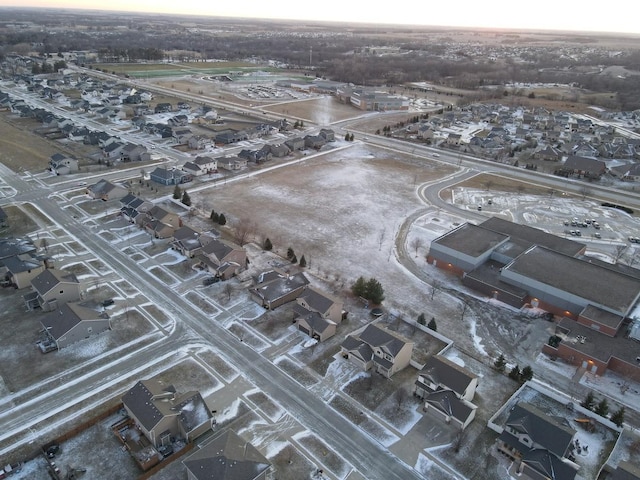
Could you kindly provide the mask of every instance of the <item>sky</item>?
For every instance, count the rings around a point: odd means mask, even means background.
[[[640,23],[631,10],[633,2],[626,0],[610,0],[604,2],[569,0],[537,0],[533,2],[515,2],[511,0],[459,0],[450,3],[413,0],[401,2],[396,9],[390,1],[366,2],[346,2],[342,0],[324,0],[320,2],[306,2],[302,0],[278,0],[274,1],[256,0],[231,1],[191,0],[27,0],[20,2],[13,0],[0,0],[0,6],[71,8],[129,11],[231,17],[285,19],[421,25],[519,29],[541,29],[631,33],[640,34]]]

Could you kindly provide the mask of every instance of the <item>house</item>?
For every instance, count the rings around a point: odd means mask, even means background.
[[[261,306],[268,310],[272,310],[295,299],[302,293],[309,282],[305,275],[301,272],[291,275],[283,274],[273,271],[269,271],[261,274],[254,278],[254,287],[249,290],[252,299]]]
[[[212,428],[212,414],[200,393],[196,391],[190,391],[180,395],[172,385],[166,385],[158,380],[141,380],[136,383],[121,399],[125,409],[136,425],[143,434],[155,448],[172,444],[171,437],[184,439],[189,443],[207,431]]]
[[[87,193],[91,198],[105,201],[122,198],[128,194],[128,190],[120,185],[111,182],[103,179],[92,185],[87,188]]]
[[[141,226],[146,217],[146,213],[154,206],[152,203],[129,193],[119,200],[122,206],[120,210],[122,215],[129,221],[138,225]]]
[[[547,415],[532,405],[525,402],[518,402],[511,411],[502,432],[497,440],[497,451],[514,461],[513,472],[517,477],[529,480],[552,480],[556,479],[573,480],[579,467],[570,458],[572,454],[573,440],[576,431],[568,425],[565,419],[561,419]]]
[[[172,107],[171,103],[165,102],[161,102],[163,103],[158,103],[154,109],[154,113],[166,113],[172,111]]]
[[[323,341],[329,338],[335,334],[337,326],[342,321],[342,302],[338,302],[322,292],[308,285],[296,299],[296,303],[293,308],[294,312],[294,320],[297,325],[299,330],[313,338]]]
[[[574,155],[570,155],[566,160],[563,167],[565,171],[567,171],[573,174],[584,176],[591,178],[599,178],[606,172],[606,165],[604,161]]]
[[[318,135],[317,136],[313,135],[308,135],[304,137],[305,144],[305,148],[309,148],[319,150],[326,144],[326,140],[322,137]]]
[[[172,131],[172,135],[178,145],[186,145],[193,134],[190,129],[186,128],[177,128]]]
[[[120,158],[122,151],[125,146],[125,144],[116,140],[106,145],[102,150],[104,158],[113,159]]]
[[[202,150],[213,145],[213,140],[209,137],[201,135],[192,135],[188,140],[188,145],[190,149],[198,150]]]
[[[201,170],[206,173],[217,173],[217,160],[211,157],[207,156],[197,156],[193,161],[194,164],[200,167]]]
[[[197,254],[201,253],[202,247],[200,237],[201,233],[186,225],[176,230],[173,234],[171,241],[171,247],[189,258],[193,258]]]
[[[640,163],[633,163],[629,164],[624,164],[609,168],[609,171],[612,175],[625,181],[631,181],[636,182],[640,180]]]
[[[64,348],[77,342],[111,329],[109,316],[104,312],[100,312],[80,305],[76,303],[67,303],[59,306],[44,317],[40,321],[48,338],[55,343],[58,349]]]
[[[609,478],[612,480],[640,480],[640,467],[634,464],[629,461],[623,460],[618,465]]]
[[[190,161],[186,161],[181,167],[182,171],[193,177],[198,177],[203,175],[206,173],[201,167]]]
[[[305,149],[305,141],[303,138],[299,137],[295,137],[284,142],[285,145],[291,149],[291,151],[300,151]]]
[[[49,311],[57,309],[59,305],[66,303],[80,301],[81,297],[81,284],[75,274],[53,269],[45,269],[31,281],[33,291],[23,296],[28,309],[40,308],[44,311]]]
[[[277,145],[271,145],[270,148],[270,152],[272,156],[276,158],[280,158],[285,157],[290,154],[292,150],[285,144],[279,144]]]
[[[335,133],[334,131],[330,129],[322,128],[319,133],[319,136],[323,138],[326,142],[334,142],[335,140]]]
[[[421,370],[415,383],[415,395],[425,401],[424,410],[431,408],[442,416],[447,423],[453,422],[462,430],[468,426],[475,416],[477,407],[472,402],[478,382],[478,377],[471,372],[441,355],[432,355]]]
[[[202,253],[199,257],[200,263],[208,269],[212,273],[224,280],[231,278],[245,269],[247,265],[247,257],[246,250],[239,246],[219,239],[214,239],[202,247]]]
[[[534,158],[539,159],[547,161],[560,161],[562,158],[562,152],[556,148],[552,146],[547,146],[544,148],[539,150],[533,154]]]
[[[182,221],[179,215],[167,211],[161,207],[156,205],[146,212],[145,217],[146,217],[142,222],[143,227],[152,235],[153,235],[157,238],[168,238],[173,236],[174,232],[182,226]]]
[[[166,186],[171,185],[177,185],[191,181],[193,176],[188,172],[176,169],[169,169],[165,167],[156,167],[150,174],[150,180]]]
[[[131,143],[127,143],[121,150],[120,154],[122,162],[130,162],[145,161],[150,159],[150,155],[147,151],[147,148],[143,146]]]
[[[217,165],[221,168],[226,170],[233,171],[239,170],[247,166],[247,160],[239,157],[221,157],[217,159]]]
[[[3,208],[0,205],[0,228],[5,228],[9,226],[8,220],[8,216]]]
[[[370,324],[359,334],[350,335],[341,343],[341,350],[343,358],[350,360],[360,366],[366,371],[372,369],[388,378],[409,365],[414,343],[400,335],[385,328],[379,327],[374,324]]]
[[[59,153],[56,153],[50,157],[49,164],[49,170],[54,173],[58,175],[63,175],[76,172],[79,170],[78,165],[78,160],[73,158],[68,157]]]
[[[449,145],[459,146],[461,143],[461,135],[456,133],[449,133],[446,142]]]
[[[214,136],[215,143],[220,144],[229,144],[247,140],[248,136],[246,132],[242,131],[230,130],[219,132]]]
[[[266,480],[270,465],[269,461],[250,443],[246,441],[232,430],[227,430],[212,441],[202,446],[183,461],[185,467],[187,471],[187,480]]]

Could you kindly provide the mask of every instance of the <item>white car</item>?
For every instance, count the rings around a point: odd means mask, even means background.
[[[436,153],[433,153],[432,156],[436,158],[440,157],[440,154]]]

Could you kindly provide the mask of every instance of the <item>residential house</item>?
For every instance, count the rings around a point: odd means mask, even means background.
[[[128,194],[128,190],[124,187],[104,179],[103,179],[92,185],[87,188],[87,193],[91,198],[105,201],[117,199],[121,199]]]
[[[248,136],[246,132],[242,131],[232,130],[227,130],[219,132],[215,135],[215,144],[229,144],[247,140]]]
[[[337,326],[342,320],[342,302],[337,301],[326,294],[308,285],[296,299],[296,303],[293,308],[295,317],[294,318],[299,330],[310,336],[320,341],[324,341],[335,334]]]
[[[247,160],[243,158],[237,157],[219,157],[217,160],[217,164],[220,168],[231,171],[236,171],[246,167],[247,165]]]
[[[477,407],[472,402],[478,382],[478,376],[441,355],[432,355],[421,370],[415,383],[415,395],[425,401],[424,407],[425,411],[430,408],[442,416],[447,423],[453,422],[463,431],[475,417]]]
[[[280,144],[276,145],[271,145],[269,146],[271,155],[276,158],[281,158],[285,157],[291,153],[291,149],[285,144]]]
[[[178,251],[187,257],[191,258],[200,253],[202,249],[202,245],[200,237],[202,233],[188,226],[184,225],[174,232],[171,241],[171,245],[173,249]]]
[[[302,272],[291,275],[283,274],[273,271],[269,271],[261,274],[254,278],[254,287],[250,288],[249,292],[253,300],[265,309],[272,310],[297,298],[304,290],[310,282]]]
[[[191,442],[211,428],[213,419],[212,414],[200,393],[196,391],[190,391],[183,394],[178,393],[172,385],[166,385],[158,380],[140,380],[130,390],[121,397],[124,408],[143,434],[155,448],[172,444],[171,438],[181,438]]]
[[[305,140],[300,137],[296,137],[285,141],[285,145],[291,149],[291,151],[300,151],[305,149]]]
[[[319,136],[323,138],[326,142],[334,142],[335,140],[335,132],[331,129],[322,128],[319,133]]]
[[[318,135],[308,135],[304,137],[305,144],[305,148],[309,148],[319,150],[326,144],[326,140],[322,137]]]
[[[247,257],[246,250],[239,246],[219,239],[214,239],[202,247],[202,253],[198,257],[202,265],[206,267],[209,271],[224,280],[228,279],[243,271],[247,265]]]
[[[163,102],[157,104],[154,110],[154,113],[166,113],[172,111],[172,107],[171,103]]]
[[[574,155],[570,155],[565,162],[563,168],[570,173],[591,178],[599,178],[606,172],[606,165],[604,161]]]
[[[0,269],[0,274],[3,274],[5,280],[19,289],[28,287],[33,279],[47,268],[47,260],[36,255],[30,252],[5,258],[1,260]]]
[[[146,218],[143,222],[143,226],[146,231],[157,238],[168,238],[173,236],[174,232],[182,226],[182,219],[175,213],[170,212],[156,205],[146,212]]]
[[[640,480],[640,467],[630,461],[623,460],[619,462],[615,470],[611,474],[608,478],[611,480]]]
[[[202,150],[213,145],[213,140],[209,137],[202,135],[193,135],[189,138],[187,143],[190,149],[198,150]]]
[[[111,329],[109,316],[104,312],[100,312],[80,305],[76,303],[67,303],[58,306],[56,310],[52,311],[40,320],[44,330],[49,339],[55,343],[58,349],[64,348],[77,342]]]
[[[250,443],[245,440],[232,430],[227,430],[212,441],[202,446],[183,461],[187,472],[187,480],[266,480],[270,465],[269,461]]]
[[[141,145],[137,145],[132,143],[127,143],[121,150],[120,154],[122,162],[131,162],[146,161],[150,159],[150,155],[147,151],[147,148]]]
[[[562,158],[562,152],[556,148],[552,146],[548,146],[539,150],[533,154],[534,158],[543,160],[548,161],[560,161]]]
[[[9,226],[8,220],[8,216],[3,208],[0,205],[0,228],[5,228]]]
[[[176,128],[172,130],[172,135],[178,145],[186,145],[193,134],[190,129],[186,128]]]
[[[50,171],[59,175],[63,175],[76,172],[79,170],[78,165],[78,159],[71,158],[59,153],[56,153],[50,157],[49,163],[49,167]]]
[[[609,172],[614,176],[622,180],[635,182],[640,181],[640,163],[632,163],[630,164],[624,164],[609,168]]]
[[[57,309],[59,305],[71,302],[77,302],[81,300],[82,291],[82,286],[75,274],[59,270],[51,269],[45,269],[31,281],[32,291],[24,296],[25,302],[28,309],[40,308],[44,311],[49,311]]]
[[[188,116],[184,114],[178,114],[168,119],[167,124],[173,127],[179,127],[188,125],[189,121]]]
[[[565,420],[547,415],[532,405],[525,402],[520,402],[512,408],[503,430],[497,440],[497,450],[514,461],[513,474],[519,478],[530,480],[552,480],[556,479],[573,480],[579,467],[570,459],[573,447],[573,438],[576,432]]]
[[[192,180],[192,175],[188,172],[176,169],[169,169],[165,167],[156,167],[150,174],[150,180],[166,186],[171,185],[178,185],[183,183],[187,183]]]
[[[189,161],[186,161],[181,167],[182,171],[193,177],[197,177],[205,175],[206,172],[199,166],[193,162]]]
[[[120,210],[122,215],[129,221],[138,225],[141,226],[146,218],[146,213],[154,206],[154,204],[130,193],[119,200],[122,205]]]
[[[118,141],[112,141],[105,146],[102,150],[103,156],[105,158],[112,159],[116,159],[120,158],[123,148],[124,150],[125,144]]]
[[[217,173],[217,160],[211,157],[207,156],[198,156],[194,159],[193,163],[200,167],[200,169],[206,173]]]
[[[459,146],[461,143],[461,135],[457,133],[449,133],[446,142],[448,145]]]
[[[414,343],[387,328],[379,327],[374,324],[370,324],[360,334],[348,335],[341,345],[342,356],[360,366],[366,371],[372,369],[388,378],[409,365]]]

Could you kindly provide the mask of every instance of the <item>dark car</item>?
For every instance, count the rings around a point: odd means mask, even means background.
[[[107,307],[113,305],[115,303],[113,299],[110,298],[103,301],[102,304],[103,307]]]
[[[220,281],[220,278],[218,277],[205,277],[202,282],[203,286],[208,286],[216,283]]]

